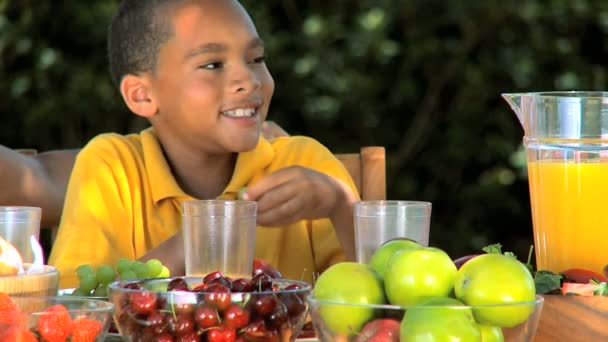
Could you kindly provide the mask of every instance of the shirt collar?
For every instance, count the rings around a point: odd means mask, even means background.
[[[165,157],[159,141],[152,127],[141,131],[141,138],[143,153],[143,157],[150,183],[152,198],[156,206],[161,201],[168,198],[191,199],[192,197],[184,192],[178,185]],[[248,185],[251,180],[254,176],[262,171],[270,164],[274,157],[274,150],[271,144],[264,137],[260,136],[258,143],[254,149],[250,151],[244,152],[238,154],[234,172],[229,183],[224,190],[220,198],[229,199],[236,199],[239,189]]]

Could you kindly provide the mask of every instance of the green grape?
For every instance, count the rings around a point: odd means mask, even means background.
[[[244,199],[243,197],[245,193],[246,193],[248,188],[246,187],[241,187],[238,191],[237,198],[238,200],[242,200]]]
[[[165,278],[170,276],[170,272],[168,268],[167,267],[163,265],[162,267],[162,271],[156,276],[159,278]]]
[[[136,276],[140,279],[147,278],[149,277],[149,269],[146,263],[141,262],[139,261],[135,261],[131,268],[131,270],[135,272]]]
[[[146,262],[146,264],[149,272],[148,276],[151,277],[156,277],[161,273],[163,265],[162,264],[158,259],[151,259]]]
[[[112,267],[108,265],[104,264],[101,264],[97,269],[96,274],[96,278],[99,283],[106,285],[115,280],[116,275]]]
[[[92,266],[87,264],[83,264],[83,265],[78,266],[76,270],[77,276],[80,279],[84,277],[84,276],[95,275],[95,272]]]
[[[129,269],[119,274],[119,278],[122,280],[132,280],[137,279],[137,276],[135,272]]]
[[[117,273],[122,273],[127,270],[131,269],[131,267],[133,263],[134,262],[126,258],[122,258],[118,260],[118,262],[116,268]]]
[[[80,288],[76,288],[71,294],[73,296],[77,296],[81,297],[88,296],[90,295],[90,291],[86,291],[83,289],[79,287]]]
[[[94,274],[86,274],[79,278],[79,288],[83,290],[85,292],[90,293],[98,284],[97,280]]]
[[[108,297],[108,289],[107,285],[100,284],[93,292],[92,296],[99,297]]]

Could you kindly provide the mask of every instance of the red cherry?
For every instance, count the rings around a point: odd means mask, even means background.
[[[158,311],[154,311],[147,317],[146,322],[148,326],[146,329],[150,330],[153,335],[160,335],[167,332],[168,328],[167,327],[167,323],[165,319],[165,316]]]
[[[219,321],[219,317],[216,309],[202,305],[204,306],[199,306],[196,310],[194,314],[194,319],[198,325],[202,328],[209,328],[217,325]]]
[[[192,290],[192,292],[204,292],[207,287],[207,284],[203,283],[202,283],[199,285],[195,286]]]
[[[236,331],[232,328],[222,325],[215,329],[209,330],[207,334],[207,342],[236,342]]]
[[[253,292],[257,292],[268,291],[272,290],[272,279],[267,275],[263,273],[260,273],[253,277],[250,281],[250,283],[249,287],[251,288]]]
[[[167,286],[167,291],[189,291],[189,288],[187,282],[182,278],[176,278],[172,280],[171,280]]]
[[[203,278],[203,283],[207,284],[211,281],[215,279],[217,279],[223,277],[223,275],[220,271],[216,271],[208,274]]]
[[[199,342],[199,337],[195,332],[191,332],[177,337],[175,341],[178,342]]]
[[[294,316],[298,316],[306,310],[306,302],[301,299],[301,297],[294,293],[283,293],[278,295],[280,300],[286,308],[289,316],[293,317]]]
[[[281,273],[278,270],[265,260],[257,258],[253,260],[253,266],[252,277],[254,277],[259,274],[262,273],[267,275],[275,279],[282,279],[283,277]]]
[[[205,301],[210,304],[216,307],[220,311],[224,311],[230,306],[231,302],[231,296],[230,289],[223,285],[215,284],[207,287],[205,294]]]
[[[240,306],[236,305],[231,305],[224,313],[223,315],[226,325],[236,329],[239,329],[246,326],[249,322],[250,318],[250,313],[246,310]]]
[[[150,313],[156,309],[157,300],[155,299],[157,298],[155,293],[146,291],[140,292],[134,292],[130,294],[130,305],[133,311],[138,314],[142,314],[146,315]]]
[[[153,337],[155,341],[160,342],[173,342],[173,338],[170,334],[166,333],[162,333],[164,334],[157,335]]]
[[[249,280],[243,278],[239,278],[232,281],[232,291],[235,292],[250,292],[249,284]]]
[[[194,332],[195,327],[194,323],[190,317],[185,315],[179,315],[175,316],[171,315],[167,318],[169,329],[173,334],[178,335],[185,335]]]
[[[196,305],[197,304],[189,303],[184,303],[176,302],[178,303],[173,303],[172,308],[173,311],[177,314],[190,315],[195,311]]]
[[[130,282],[123,285],[122,287],[126,289],[133,289],[138,290],[136,289],[141,289],[141,284],[140,286],[139,281],[132,281],[134,282]]]
[[[269,324],[273,327],[276,328],[280,328],[283,324],[287,322],[288,319],[287,310],[283,304],[279,303],[276,307],[274,311],[269,315],[267,319]]]
[[[264,337],[267,332],[267,327],[266,329],[265,321],[262,319],[258,319],[256,320],[251,322],[243,329],[243,333],[247,340],[254,340],[254,341],[260,338]]]
[[[204,283],[208,286],[210,286],[216,284],[224,285],[225,286],[230,289],[232,289],[232,283],[229,278],[222,276],[217,278],[212,279],[207,282]]]
[[[276,298],[272,295],[263,295],[261,296],[257,296],[254,303],[254,307],[256,312],[263,317],[268,315],[272,313],[276,306]]]

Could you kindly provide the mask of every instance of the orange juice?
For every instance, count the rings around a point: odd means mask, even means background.
[[[558,272],[574,267],[585,268],[601,273],[608,262],[608,239],[606,235],[608,228],[608,161],[579,162],[559,160],[552,161],[528,161],[528,168],[537,268]]]

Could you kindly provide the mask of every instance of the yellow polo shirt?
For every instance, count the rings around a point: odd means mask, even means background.
[[[194,199],[180,189],[163,154],[160,144],[152,127],[137,134],[124,135],[112,134],[103,134],[93,138],[78,155],[69,183],[60,227],[48,262],[60,271],[60,288],[77,286],[76,267],[82,264],[98,265],[104,263],[115,266],[119,258],[137,259],[181,229],[181,200]],[[255,257],[265,259],[280,270],[286,278],[312,281],[313,273],[319,273],[331,265],[345,258],[329,218],[309,221],[301,221],[289,226],[268,228],[258,226],[256,234]],[[305,137],[280,137],[271,141],[261,138],[255,149],[238,155],[234,172],[220,199],[236,199],[239,189],[252,184],[276,170],[293,165],[300,165],[322,172],[342,181],[356,193],[356,188],[348,172],[329,150],[313,139]]]

